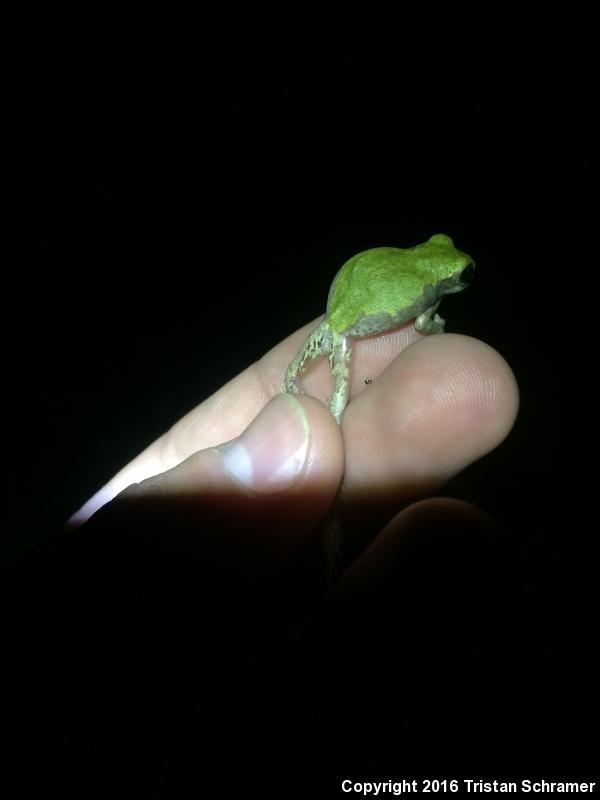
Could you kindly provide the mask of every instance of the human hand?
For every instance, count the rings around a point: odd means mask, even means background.
[[[394,515],[417,500],[430,496],[456,473],[499,444],[511,428],[517,411],[518,394],[514,377],[504,360],[483,342],[457,335],[419,337],[412,325],[356,342],[350,403],[340,430],[326,407],[312,396],[326,399],[329,377],[325,361],[316,362],[302,380],[306,395],[279,395],[283,374],[299,343],[315,322],[292,335],[184,417],[115,476],[70,521],[76,527],[113,497],[113,514],[125,505],[159,503],[164,508],[187,508],[187,523],[177,514],[181,525],[212,530],[211,547],[228,555],[222,569],[269,570],[296,554],[315,532],[337,492],[343,474],[340,505],[344,528],[351,540],[364,544]],[[192,535],[185,538],[192,557],[202,560],[206,555],[207,538]],[[374,383],[365,387],[367,376]]]
[[[512,373],[501,357],[481,341],[447,334],[420,339],[411,326],[356,343],[351,398],[340,428],[326,406],[310,395],[279,395],[283,371],[308,329],[298,331],[191,412],[122,471],[74,519],[80,522],[103,502],[107,504],[80,529],[16,572],[7,587],[7,599],[25,618],[9,638],[16,659],[12,684],[28,688],[13,695],[15,720],[47,719],[41,747],[50,748],[62,729],[61,753],[100,753],[90,768],[95,776],[106,768],[106,753],[114,754],[110,769],[146,758],[153,781],[164,780],[179,764],[186,781],[221,782],[234,752],[237,777],[247,786],[287,776],[302,762],[308,782],[321,770],[329,774],[381,774],[435,763],[458,769],[457,751],[448,743],[447,720],[453,719],[463,759],[499,751],[512,724],[510,672],[502,661],[513,651],[503,634],[508,624],[501,584],[508,564],[493,523],[475,507],[447,499],[425,499],[454,474],[497,445],[509,431],[516,413],[517,391]],[[339,500],[346,534],[369,547],[357,549],[330,593],[326,593],[324,559],[316,559],[319,527],[344,476]],[[325,362],[304,376],[304,389],[324,399],[330,378]],[[476,691],[465,691],[465,672],[477,676]],[[494,709],[481,721],[481,703]]]

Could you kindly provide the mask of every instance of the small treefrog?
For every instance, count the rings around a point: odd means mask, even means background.
[[[470,282],[475,266],[471,257],[455,248],[451,238],[443,234],[434,234],[428,241],[411,248],[378,247],[357,254],[344,263],[334,278],[329,291],[325,318],[313,333],[309,335],[287,368],[284,381],[286,391],[296,393],[300,392],[298,378],[307,360],[323,355],[329,356],[333,380],[333,389],[330,405],[331,412],[339,424],[348,401],[352,337],[361,337],[386,331],[414,318],[416,330],[427,334],[443,332],[444,320],[435,312],[443,295],[462,291]]]

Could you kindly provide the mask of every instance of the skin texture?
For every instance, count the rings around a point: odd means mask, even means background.
[[[329,356],[333,380],[333,390],[329,408],[340,424],[349,395],[352,350],[351,339],[388,331],[411,319],[415,319],[415,327],[419,332],[429,334],[444,331],[444,320],[435,312],[443,295],[461,291],[467,286],[474,270],[474,263],[471,257],[455,248],[451,238],[443,234],[435,234],[425,243],[406,249],[387,247],[374,248],[355,255],[343,265],[333,280],[329,294],[325,318],[315,331],[308,336],[287,369],[284,381],[286,391],[296,393],[300,392],[298,378],[307,360],[323,355]]]

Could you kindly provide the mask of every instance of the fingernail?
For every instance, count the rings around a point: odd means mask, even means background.
[[[272,399],[265,408],[239,438],[219,448],[226,469],[238,480],[256,492],[267,493],[276,493],[287,489],[294,483],[304,466],[308,449],[310,428],[306,414],[300,402],[292,394],[281,394]]]

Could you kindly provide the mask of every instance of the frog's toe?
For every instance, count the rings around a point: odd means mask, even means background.
[[[300,393],[300,389],[299,380],[297,376],[286,376],[284,381],[284,385],[286,392],[293,393]]]

